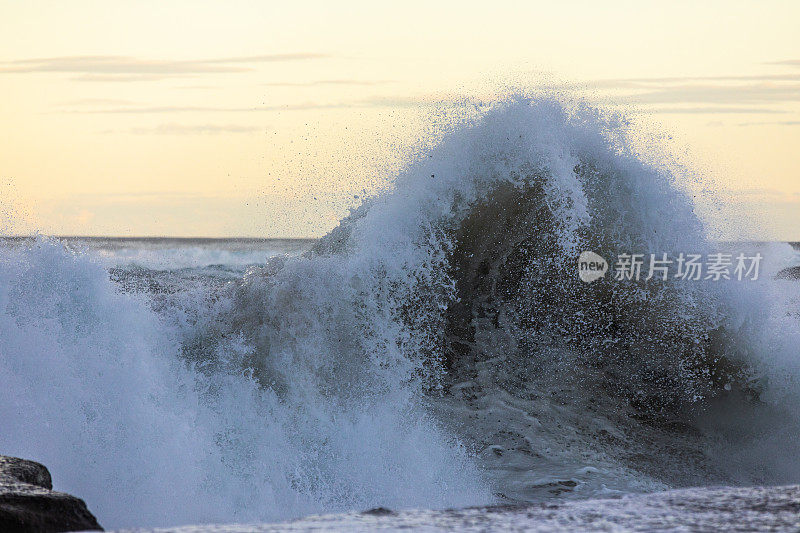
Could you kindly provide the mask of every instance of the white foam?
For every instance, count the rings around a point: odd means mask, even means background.
[[[41,461],[51,469],[55,487],[81,496],[106,527],[281,519],[315,512],[377,506],[452,506],[492,500],[466,453],[414,404],[414,398],[399,387],[394,392],[376,393],[348,405],[312,392],[311,376],[303,372],[303,353],[284,354],[295,359],[285,375],[297,377],[297,396],[281,398],[243,375],[200,373],[186,368],[180,360],[179,332],[168,326],[139,298],[116,293],[102,266],[64,251],[60,245],[43,242],[0,263],[0,416],[0,451]],[[235,358],[236,343],[229,343],[224,357]],[[303,386],[309,385],[309,396],[302,396]]]

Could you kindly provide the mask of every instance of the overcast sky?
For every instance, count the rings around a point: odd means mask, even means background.
[[[448,116],[473,112],[475,104],[492,100],[512,87],[539,87],[581,95],[608,109],[623,109],[643,130],[665,132],[692,167],[727,203],[706,209],[720,236],[800,240],[800,2],[464,2],[374,2],[154,1],[0,1],[0,233],[38,231],[51,234],[216,236],[320,236],[361,198],[384,187],[412,148]],[[736,229],[744,219],[756,221],[757,229]]]

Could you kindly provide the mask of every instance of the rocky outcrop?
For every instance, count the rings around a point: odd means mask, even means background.
[[[96,519],[88,509],[84,501],[68,494],[53,491],[51,477],[46,467],[36,462],[12,457],[0,456],[0,531],[8,533],[25,532],[50,532],[102,530]]]

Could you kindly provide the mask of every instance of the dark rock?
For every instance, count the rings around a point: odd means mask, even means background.
[[[10,478],[19,482],[37,486],[48,490],[52,490],[52,482],[51,477],[47,468],[40,464],[35,462],[12,457],[0,456],[0,480],[5,481]]]
[[[396,514],[395,512],[389,509],[382,507],[379,507],[371,509],[362,512],[362,514],[366,515],[377,516],[391,516]]]
[[[0,531],[9,533],[22,532],[50,532],[102,530],[96,519],[87,508],[83,500],[65,493],[52,491],[52,482],[50,474],[44,466],[35,462],[12,457],[0,456]]]
[[[800,266],[796,266],[792,267],[789,267],[782,270],[777,273],[776,279],[781,279],[800,280]]]

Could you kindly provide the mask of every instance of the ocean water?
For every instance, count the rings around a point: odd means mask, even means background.
[[[47,464],[56,488],[82,497],[106,528],[280,521],[309,515],[376,508],[433,509],[581,499],[694,486],[800,483],[800,306],[800,282],[775,276],[800,262],[798,248],[786,243],[711,243],[690,199],[668,163],[637,154],[626,142],[622,126],[590,109],[543,101],[513,101],[446,136],[442,143],[409,163],[386,194],[367,200],[321,240],[5,238],[0,246],[0,451]],[[762,253],[764,261],[757,281],[616,281],[609,276],[587,285],[577,278],[577,256],[587,249],[609,258],[621,253]]]

